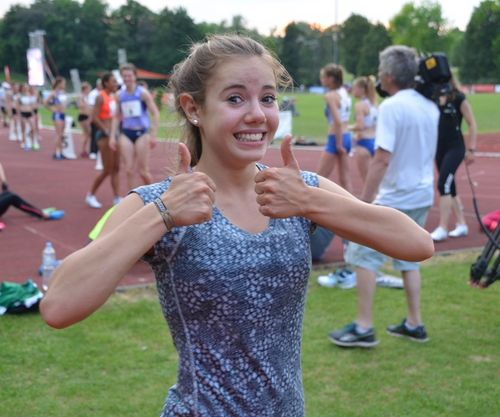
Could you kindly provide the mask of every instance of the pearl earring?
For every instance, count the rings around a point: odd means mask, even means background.
[[[196,126],[198,125],[198,120],[196,119],[192,119],[192,123]]]

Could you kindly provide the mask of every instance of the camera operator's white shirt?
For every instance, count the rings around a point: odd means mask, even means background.
[[[378,193],[374,203],[400,209],[411,209],[432,206],[434,189],[434,158],[437,144],[439,113],[437,105],[412,89],[404,89],[383,101],[379,108],[376,132],[375,147],[383,149],[391,153],[389,164],[379,187]]]

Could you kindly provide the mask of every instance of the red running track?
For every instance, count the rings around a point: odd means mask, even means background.
[[[6,128],[0,129],[0,159],[6,171],[10,188],[31,203],[43,208],[55,206],[66,211],[65,219],[58,221],[40,221],[12,208],[0,219],[7,226],[0,234],[0,281],[11,281],[22,282],[31,277],[40,284],[37,273],[45,241],[53,241],[59,260],[88,243],[88,233],[99,218],[111,204],[112,197],[109,181],[104,183],[98,193],[99,200],[104,203],[104,209],[90,209],[83,200],[92,180],[97,173],[94,168],[95,162],[88,159],[53,161],[51,157],[54,140],[52,130],[43,130],[41,150],[36,152],[23,152],[17,143],[8,141]],[[500,134],[482,135],[479,139],[477,160],[470,170],[476,186],[476,194],[480,209],[483,214],[500,208],[500,186],[499,182],[500,162]],[[436,252],[483,247],[487,240],[479,230],[472,206],[472,196],[463,167],[457,172],[457,188],[465,207],[465,212],[470,228],[470,235],[436,244]],[[160,143],[151,157],[152,174],[156,182],[165,177],[176,162],[176,145],[171,143]],[[302,169],[315,171],[322,147],[307,147],[295,146],[294,151]],[[153,276],[148,266],[139,262],[124,278],[121,285],[139,285],[153,282]],[[342,245],[336,237],[328,250],[324,260],[325,264],[342,261]],[[281,166],[280,148],[272,146],[263,163]],[[435,205],[431,210],[427,225],[427,230],[432,230],[438,224],[438,209]],[[355,193],[360,191],[360,182],[354,166],[352,166]],[[81,136],[74,134],[75,148],[80,150]],[[125,194],[125,179],[122,175],[122,189]]]

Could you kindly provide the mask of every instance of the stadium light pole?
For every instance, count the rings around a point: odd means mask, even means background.
[[[338,14],[338,0],[334,0],[334,22],[332,34],[333,44],[333,62],[336,64],[340,63],[339,62],[339,41]]]

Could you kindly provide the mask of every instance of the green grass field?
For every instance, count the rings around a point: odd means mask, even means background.
[[[373,350],[349,350],[336,348],[327,339],[327,332],[352,320],[355,313],[356,290],[325,289],[316,285],[316,276],[326,271],[315,271],[311,277],[305,316],[302,358],[307,417],[494,417],[500,415],[500,308],[500,282],[486,290],[470,289],[467,284],[469,267],[478,253],[470,252],[446,257],[436,257],[423,264],[423,313],[431,341],[426,344],[419,344],[385,335],[385,326],[399,321],[406,314],[403,290],[379,288],[376,293],[375,310],[375,323],[381,343]],[[2,357],[0,361],[0,416],[5,417],[137,417],[158,416],[167,390],[175,382],[177,358],[153,288],[116,293],[103,308],[85,321],[65,330],[52,330],[44,324],[38,314],[0,317],[0,330]]]
[[[296,98],[296,106],[300,116],[293,118],[293,135],[317,141],[319,143],[324,143],[328,126],[323,113],[324,100],[322,95],[310,94],[289,94]],[[500,119],[499,115],[500,103],[500,94],[477,94],[473,95],[469,95],[468,98],[474,113],[478,127],[478,133],[500,132]],[[467,132],[465,121],[463,124],[464,132]]]
[[[322,95],[303,93],[288,95],[295,97],[297,109],[300,115],[293,118],[293,127],[292,129],[294,136],[303,138],[313,140],[320,144],[325,142],[326,133],[328,128],[326,120],[323,114],[324,100]],[[500,132],[500,117],[498,117],[498,109],[500,109],[500,94],[477,94],[467,96],[475,113],[479,133]],[[180,132],[179,128],[174,127],[176,118],[173,114],[169,113],[166,109],[162,109],[161,114],[161,120],[159,132],[159,137],[164,138],[174,138],[179,136]],[[51,116],[47,109],[41,109],[43,125],[51,125]],[[69,108],[68,113],[76,120],[77,112],[76,108]],[[466,132],[465,121],[463,125]]]

